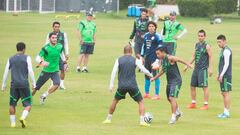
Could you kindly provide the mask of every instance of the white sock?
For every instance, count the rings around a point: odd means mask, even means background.
[[[16,123],[16,116],[14,115],[10,115],[10,122],[12,123]]]
[[[172,118],[172,120],[176,120],[176,114],[173,113],[172,116],[171,120]]]
[[[176,111],[176,115],[179,115],[181,112],[179,108],[179,106]]]
[[[26,119],[27,115],[28,117],[29,112],[26,110],[25,109],[22,113],[21,119]]]
[[[112,120],[112,114],[108,114],[107,117],[108,120]]]
[[[80,69],[80,66],[77,66],[77,69]]]
[[[47,97],[49,94],[47,90],[46,92],[44,92],[42,96],[45,97]]]
[[[144,121],[144,116],[140,116],[140,123],[143,123]]]
[[[228,115],[229,115],[229,109],[225,108],[224,109],[224,113]]]
[[[64,80],[60,80],[60,84],[61,86],[64,85]]]
[[[204,105],[208,105],[208,102],[206,101],[205,100]]]
[[[86,65],[85,67],[84,65],[82,69],[83,70],[87,69]]]
[[[196,104],[196,100],[192,100],[192,104]]]

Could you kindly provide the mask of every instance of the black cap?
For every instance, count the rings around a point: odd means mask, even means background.
[[[86,12],[86,16],[93,16],[93,13],[91,12]]]

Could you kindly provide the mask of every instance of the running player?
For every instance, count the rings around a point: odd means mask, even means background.
[[[37,56],[36,58],[36,62],[39,63],[39,66],[43,66],[43,69],[38,79],[36,84],[36,88],[34,89],[32,94],[35,95],[36,91],[40,89],[46,82],[50,77],[53,82],[53,85],[45,92],[40,96],[40,103],[42,104],[44,103],[47,96],[52,93],[56,91],[60,84],[60,78],[58,73],[59,71],[59,64],[60,56],[65,65],[66,63],[65,57],[63,51],[63,46],[59,43],[57,43],[57,34],[54,32],[49,34],[49,40],[50,42],[43,47],[40,52]]]
[[[144,121],[144,104],[142,96],[139,90],[137,85],[135,72],[136,66],[144,73],[150,77],[152,77],[152,74],[146,69],[144,67],[141,60],[136,58],[132,57],[132,46],[128,45],[124,47],[124,56],[121,57],[116,60],[115,63],[111,76],[110,87],[110,91],[112,92],[114,88],[114,79],[117,72],[118,70],[118,87],[114,98],[109,109],[109,112],[105,121],[103,121],[104,124],[108,124],[111,123],[113,113],[114,113],[116,106],[121,99],[125,99],[126,94],[129,93],[129,94],[132,98],[134,100],[139,104],[140,124],[142,126],[151,126],[145,122]]]
[[[163,38],[163,45],[167,47],[168,54],[175,55],[176,53],[177,44],[176,44],[179,39],[184,36],[187,32],[187,31],[183,26],[182,24],[177,21],[176,20],[176,15],[177,15],[175,11],[171,11],[170,14],[170,19],[164,22],[164,26],[161,33],[164,37]],[[183,31],[178,35],[177,35],[179,31]]]
[[[155,52],[156,48],[160,46],[162,44],[162,40],[159,34],[157,32],[156,34],[157,25],[155,22],[151,21],[150,21],[147,26],[149,32],[145,34],[144,39],[144,43],[142,49],[141,55],[144,62],[144,64],[145,68],[155,75],[157,74],[158,70],[151,69],[153,64],[157,59],[157,57]],[[149,96],[150,87],[151,81],[150,83],[150,78],[147,76],[145,76],[145,91],[144,98],[151,98],[150,95]],[[156,96],[152,97],[153,100],[159,100],[160,98],[159,94],[160,92],[160,80],[159,78],[155,80],[155,95]]]
[[[206,36],[206,32],[204,30],[200,30],[198,33],[198,38],[199,42],[195,44],[195,50],[192,58],[190,62],[192,64],[195,60],[195,66],[192,74],[191,83],[191,93],[192,103],[188,105],[188,108],[191,109],[196,108],[196,87],[198,87],[203,88],[204,94],[204,105],[199,109],[203,110],[207,110],[208,108],[208,100],[209,96],[208,85],[208,73],[211,78],[213,72],[212,56],[212,51],[211,47],[205,40]],[[187,68],[184,69],[187,70]]]
[[[230,97],[229,92],[233,89],[231,88],[232,84],[232,53],[231,49],[227,46],[226,39],[227,38],[223,35],[219,35],[217,38],[217,43],[220,48],[221,48],[219,64],[218,69],[218,76],[217,80],[219,81],[224,103],[224,111],[223,113],[218,115],[219,118],[229,118],[230,116],[230,111],[229,113],[230,105]]]
[[[141,51],[144,40],[144,38],[143,40],[145,34],[147,33],[148,29],[147,30],[147,25],[149,21],[148,17],[147,16],[147,10],[145,9],[141,9],[141,17],[135,19],[132,33],[130,36],[130,42],[132,42],[132,39],[135,38],[134,43],[135,41],[134,48],[135,56],[139,59],[141,56]]]
[[[56,21],[52,23],[53,33],[54,31],[57,35],[57,42],[62,44],[63,46],[64,54],[66,58],[66,60],[68,60],[69,52],[68,40],[67,35],[65,32],[60,31],[60,23]],[[64,82],[65,74],[65,70],[66,70],[64,66],[64,64],[62,60],[61,59],[59,63],[60,73],[60,89],[65,89]],[[49,43],[49,34],[47,34],[46,41],[45,45]]]
[[[186,62],[175,56],[169,55],[166,52],[166,47],[158,47],[156,51],[156,54],[159,59],[162,60],[162,69],[155,77],[151,78],[151,82],[152,81],[158,78],[166,72],[167,82],[166,92],[169,103],[171,104],[172,116],[169,122],[169,124],[175,124],[179,117],[181,117],[182,114],[177,103],[176,98],[178,98],[178,95],[182,84],[182,80],[177,63],[178,62],[179,62],[186,65],[190,68],[192,68],[192,65],[191,65]]]
[[[11,76],[10,97],[10,110],[9,108],[10,117],[11,127],[16,127],[16,115],[15,117],[16,110],[16,106],[19,99],[21,98],[22,103],[25,108],[24,109],[22,113],[22,115],[20,119],[20,123],[22,124],[22,128],[26,128],[26,119],[31,109],[32,105],[32,97],[31,92],[29,86],[28,75],[29,75],[32,81],[32,87],[35,88],[36,84],[30,56],[25,55],[26,45],[22,42],[20,42],[16,44],[17,54],[8,59],[3,77],[2,88],[3,92],[6,88],[6,82],[9,70],[11,71]]]

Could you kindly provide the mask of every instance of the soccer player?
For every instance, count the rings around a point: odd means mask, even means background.
[[[53,33],[54,31],[57,35],[57,42],[62,44],[63,46],[64,54],[66,58],[66,60],[68,60],[69,52],[68,40],[67,35],[65,32],[60,31],[60,23],[56,21],[52,23]],[[60,89],[65,89],[64,82],[65,74],[65,70],[67,69],[65,69],[63,61],[60,59],[59,65],[60,71]],[[49,43],[49,34],[47,34],[46,41],[45,45]]]
[[[170,14],[170,19],[166,21],[164,21],[164,26],[161,32],[161,33],[164,37],[163,38],[163,45],[167,47],[168,54],[175,55],[176,53],[177,43],[176,45],[177,41],[178,40],[184,36],[187,32],[187,31],[183,26],[183,25],[176,20],[176,15],[177,15],[175,11],[171,11]],[[177,35],[180,30],[182,32],[178,35]]]
[[[218,76],[217,80],[219,81],[224,103],[224,111],[223,113],[218,115],[219,118],[229,118],[230,116],[230,111],[229,113],[230,105],[230,97],[229,92],[230,92],[232,88],[231,89],[232,83],[232,53],[231,49],[227,46],[226,39],[227,38],[223,35],[219,35],[217,38],[217,43],[220,48],[221,48],[220,57],[218,68]]]
[[[36,88],[34,89],[32,94],[35,95],[36,91],[40,89],[46,82],[50,77],[53,82],[53,85],[45,92],[40,96],[40,103],[42,104],[44,103],[47,96],[52,93],[56,91],[60,84],[60,78],[58,73],[59,71],[59,63],[60,57],[64,63],[65,65],[66,63],[66,61],[63,50],[63,46],[59,43],[57,41],[57,34],[54,32],[53,32],[49,34],[49,40],[50,42],[43,47],[40,52],[37,56],[36,58],[36,62],[39,63],[39,66],[43,66],[43,69],[38,79],[36,84]]]
[[[132,99],[134,100],[139,104],[140,124],[142,126],[151,126],[145,122],[144,121],[144,104],[142,96],[139,90],[137,85],[135,72],[136,66],[145,74],[149,76],[150,77],[152,77],[152,75],[148,70],[143,67],[141,59],[137,59],[132,56],[132,46],[128,45],[124,47],[124,56],[121,57],[116,60],[115,63],[111,76],[110,85],[109,89],[112,92],[114,88],[114,82],[115,76],[118,70],[118,87],[116,92],[115,97],[112,102],[109,109],[109,113],[105,121],[103,121],[104,124],[108,124],[111,123],[113,113],[114,113],[116,106],[121,99],[125,99],[125,96],[128,92]]]
[[[10,110],[9,108],[10,117],[11,127],[16,127],[16,115],[15,117],[16,110],[16,106],[19,99],[21,98],[22,103],[24,107],[24,109],[20,118],[20,122],[23,128],[27,127],[26,126],[26,119],[31,109],[32,105],[32,97],[29,86],[28,75],[29,75],[32,81],[32,87],[35,88],[36,84],[30,56],[25,55],[26,45],[22,42],[20,42],[16,44],[17,54],[13,56],[8,59],[3,77],[2,88],[3,92],[6,88],[6,82],[9,70],[10,72],[11,70],[11,76],[10,97]]]
[[[188,108],[191,109],[196,108],[196,87],[198,87],[203,88],[204,94],[204,105],[199,109],[203,110],[207,110],[208,108],[208,100],[209,96],[208,85],[208,73],[211,78],[213,72],[212,56],[212,51],[211,47],[205,40],[206,36],[206,32],[204,30],[200,30],[198,33],[198,38],[199,42],[197,42],[195,46],[195,50],[193,54],[192,58],[190,61],[191,65],[195,60],[195,66],[192,74],[191,83],[191,93],[192,103],[188,105]],[[187,67],[184,69],[187,70]]]
[[[83,72],[88,73],[88,71],[87,67],[89,59],[89,55],[93,54],[95,44],[96,40],[96,26],[94,22],[92,21],[93,19],[93,13],[91,12],[87,12],[86,15],[86,20],[81,20],[77,27],[77,33],[80,43],[81,48],[80,51],[80,55],[78,59],[77,66],[77,72]],[[83,62],[83,64],[82,71],[80,67]]]
[[[157,24],[155,23],[156,22],[150,21],[147,26],[149,32],[145,34],[144,39],[144,43],[142,47],[142,51],[141,54],[142,58],[140,59],[143,59],[145,68],[155,75],[156,75],[157,71],[157,70],[152,69],[153,62],[154,63],[157,59],[157,57],[155,52],[156,48],[162,44],[162,40],[159,34],[157,32],[156,34]],[[145,91],[144,98],[151,98],[150,95],[149,96],[150,84],[151,84],[150,79],[148,76],[145,76]],[[155,80],[155,95],[156,96],[152,97],[153,100],[159,100],[160,98],[159,94],[160,92],[160,80],[159,78]]]
[[[135,42],[134,48],[135,56],[139,59],[141,56],[141,51],[144,40],[144,35],[148,32],[147,25],[149,21],[148,17],[147,16],[147,11],[146,9],[142,9],[141,12],[141,17],[135,19],[132,33],[130,36],[130,43],[134,37],[135,38],[134,42]]]
[[[179,117],[181,117],[182,114],[178,106],[176,99],[178,96],[182,84],[182,80],[177,63],[178,62],[179,62],[186,65],[190,68],[192,68],[192,65],[186,62],[175,56],[174,56],[167,54],[166,47],[158,47],[156,51],[156,54],[159,59],[162,60],[162,68],[160,72],[155,77],[151,78],[151,82],[152,81],[158,78],[165,73],[166,73],[167,81],[167,85],[166,90],[167,98],[170,104],[171,104],[172,116],[169,122],[169,124],[175,124]]]

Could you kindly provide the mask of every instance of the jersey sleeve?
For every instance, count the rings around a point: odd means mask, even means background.
[[[77,25],[77,29],[80,31],[82,31],[82,30],[84,27],[84,25],[82,21],[78,23],[80,24]]]
[[[94,24],[93,32],[95,35],[96,31],[96,25]]]
[[[176,30],[184,30],[185,29],[183,25],[179,23],[176,28],[178,29]]]
[[[133,39],[135,35],[136,31],[136,21],[134,21],[133,29],[129,39]]]
[[[44,57],[46,53],[46,49],[43,47],[39,53],[40,58],[41,57]]]

